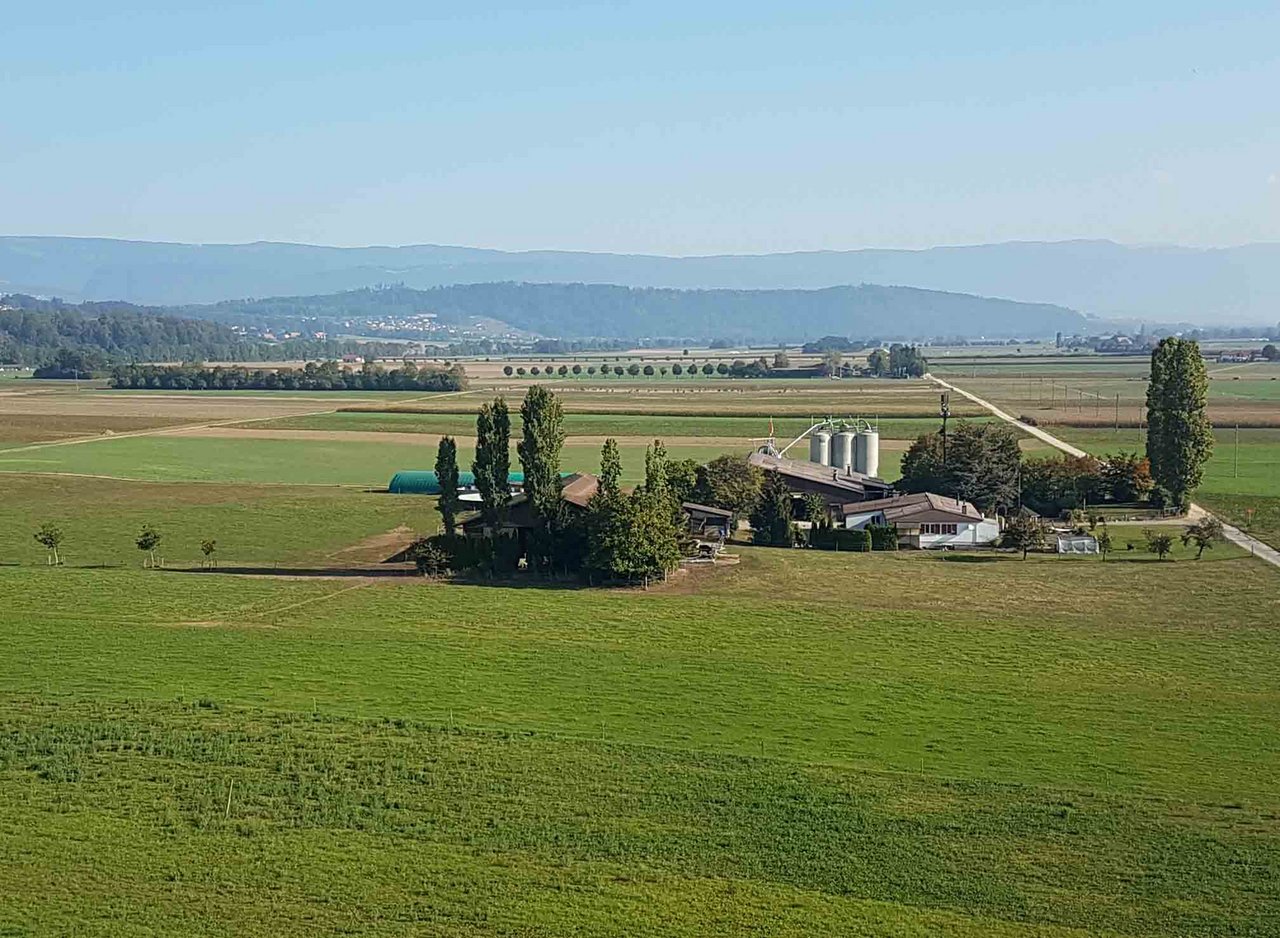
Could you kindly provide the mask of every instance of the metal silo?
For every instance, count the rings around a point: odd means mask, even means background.
[[[811,435],[810,452],[810,461],[822,465],[830,465],[830,444],[831,434],[825,431],[816,431]]]
[[[879,460],[879,438],[878,431],[868,429],[860,431],[856,434],[854,461],[854,467],[855,471],[868,476],[878,476]]]
[[[855,434],[851,431],[842,431],[835,434],[831,442],[830,459],[830,465],[842,471],[847,471],[853,467],[855,452]]]

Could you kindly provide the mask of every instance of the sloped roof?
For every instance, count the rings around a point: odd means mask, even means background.
[[[731,510],[719,508],[711,506],[707,506],[691,502],[682,502],[682,508],[687,511],[702,513],[717,517],[732,518],[733,514]]]
[[[846,504],[843,508],[845,514],[864,514],[882,512],[889,523],[906,522],[954,521],[958,520],[983,521],[983,514],[971,503],[932,493],[915,493]]]
[[[766,471],[776,471],[786,476],[861,495],[867,488],[884,489],[888,487],[882,480],[860,473],[835,468],[808,461],[796,460],[757,451],[750,454],[748,460],[750,464]]]
[[[589,473],[575,473],[563,476],[561,493],[563,501],[576,507],[585,509],[599,488],[599,478]],[[526,494],[519,494],[512,497],[507,506],[507,526],[521,528],[533,527],[535,521],[532,511],[532,507]],[[465,530],[484,526],[483,515],[478,514],[461,525]]]

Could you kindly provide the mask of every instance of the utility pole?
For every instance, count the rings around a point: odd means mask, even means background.
[[[1118,435],[1119,430],[1120,408],[1120,395],[1116,393],[1115,404],[1115,431]]]
[[[1239,444],[1239,425],[1237,421],[1235,426],[1234,443],[1234,477],[1238,478]]]
[[[942,422],[941,435],[944,467],[947,462],[947,421],[950,415],[949,400],[949,393],[943,392],[940,397],[940,415]]]

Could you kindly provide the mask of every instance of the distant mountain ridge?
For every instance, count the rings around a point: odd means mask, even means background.
[[[0,292],[27,292],[76,299],[117,299],[140,303],[181,305],[247,297],[324,294],[393,282],[416,288],[500,282],[587,283],[678,289],[814,289],[861,284],[897,285],[1064,306],[1102,317],[1206,323],[1274,323],[1280,316],[1280,244],[1255,244],[1229,248],[1129,247],[1105,241],[1023,242],[908,250],[873,249],[779,254],[676,257],[555,251],[506,252],[488,249],[429,245],[347,248],[264,242],[237,245],[157,243],[107,239],[0,236]]]
[[[921,339],[942,336],[1027,337],[1079,332],[1088,324],[1080,313],[1060,307],[904,287],[843,286],[812,290],[686,290],[630,287],[608,284],[507,282],[453,285],[420,290],[400,286],[323,295],[227,301],[210,306],[185,306],[174,310],[182,315],[244,323],[276,321],[282,317],[332,319],[354,316],[380,317],[435,312],[442,322],[465,323],[471,316],[499,320],[525,332],[561,338],[631,338],[675,336],[707,340],[724,337],[765,342],[803,342],[824,335]]]

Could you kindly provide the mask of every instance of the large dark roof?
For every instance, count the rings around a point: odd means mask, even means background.
[[[908,521],[915,522],[966,520],[971,521],[982,521],[984,516],[970,503],[933,493],[914,493],[873,500],[850,503],[844,506],[844,514],[862,514],[882,512],[888,522]]]
[[[756,451],[750,454],[748,463],[766,471],[776,471],[787,477],[854,495],[861,495],[868,491],[886,491],[890,486],[882,480],[863,474],[807,461],[795,460]]]

